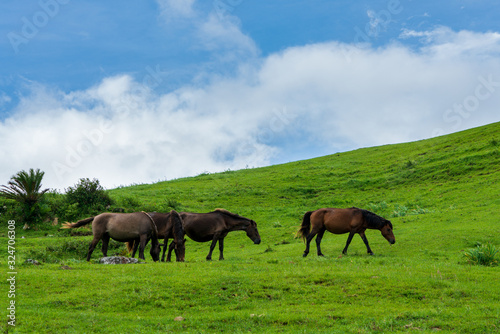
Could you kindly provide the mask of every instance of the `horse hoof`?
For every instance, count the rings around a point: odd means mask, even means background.
[[[307,257],[308,253],[305,253],[304,252],[303,257]]]

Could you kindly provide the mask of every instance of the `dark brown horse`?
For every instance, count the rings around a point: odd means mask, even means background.
[[[256,244],[260,243],[261,239],[257,229],[257,225],[255,221],[238,215],[222,209],[216,209],[215,211],[207,213],[194,213],[180,212],[182,218],[184,231],[187,236],[193,240],[199,242],[206,242],[211,241],[210,250],[205,260],[211,260],[212,254],[217,242],[219,242],[219,249],[220,253],[219,260],[223,260],[224,239],[230,231],[244,230],[249,238]],[[173,247],[172,243],[169,248],[169,252],[166,260],[169,261]],[[165,256],[165,252],[166,244],[162,256],[162,262]]]
[[[378,229],[391,245],[395,243],[395,238],[393,232],[393,227],[391,222],[369,211],[353,207],[347,209],[325,208],[314,211],[309,211],[304,215],[300,230],[298,232],[306,242],[306,248],[303,255],[304,257],[308,256],[310,243],[314,236],[317,235],[316,239],[317,251],[318,256],[323,256],[320,245],[323,236],[326,231],[336,234],[342,234],[349,233],[345,248],[343,250],[343,254],[346,254],[354,234],[358,233],[366,245],[368,254],[373,255],[365,235],[365,229]]]
[[[160,246],[158,240],[158,232],[154,221],[144,212],[137,212],[133,213],[105,213],[79,221],[75,223],[65,223],[62,228],[77,228],[88,224],[92,222],[92,231],[94,237],[89,247],[86,261],[90,261],[91,255],[97,244],[102,238],[102,252],[105,257],[107,256],[108,243],[110,238],[122,242],[126,242],[138,240],[140,244],[139,251],[139,258],[144,259],[144,249],[150,238],[152,242],[150,253],[154,261],[159,261]]]
[[[173,210],[168,213],[149,212],[148,214],[155,223],[158,231],[158,239],[164,239],[164,244],[168,244],[168,239],[172,238],[174,241],[176,257],[176,261],[183,262],[185,259],[185,245],[184,232],[182,224],[182,219],[177,211]],[[139,243],[136,241],[130,241],[126,243],[129,251],[132,251],[132,257],[134,257]],[[165,254],[164,250],[163,254]]]

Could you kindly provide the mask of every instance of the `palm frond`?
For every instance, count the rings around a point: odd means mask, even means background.
[[[41,183],[45,172],[38,170],[30,169],[29,172],[21,171],[14,175],[8,183],[9,184],[0,186],[0,196],[24,203],[34,203],[38,201],[48,189],[41,190]]]

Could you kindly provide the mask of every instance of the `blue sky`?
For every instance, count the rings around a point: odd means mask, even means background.
[[[500,81],[500,5],[493,1],[398,1],[270,1],[224,0],[91,1],[57,0],[24,1],[6,0],[0,4],[0,183],[4,184],[20,169],[39,168],[45,171],[46,186],[63,189],[74,184],[82,177],[97,178],[108,188],[226,170],[262,166],[309,158],[362,147],[417,140],[499,121]]]

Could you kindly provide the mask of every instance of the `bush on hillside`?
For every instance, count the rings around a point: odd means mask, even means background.
[[[74,219],[86,215],[90,215],[100,213],[104,211],[113,204],[113,202],[109,195],[96,179],[91,180],[87,178],[82,178],[79,183],[72,187],[66,188],[66,195],[67,211],[65,215],[68,219]]]

